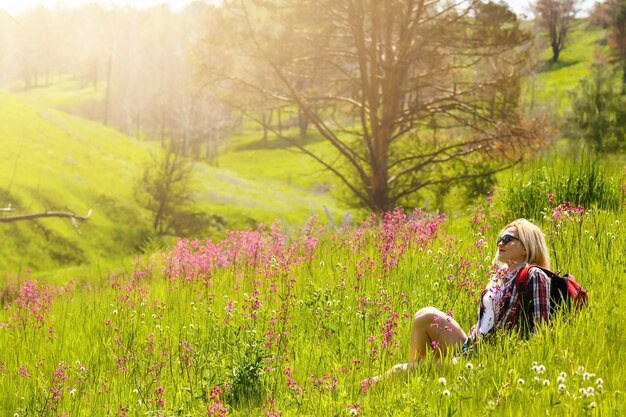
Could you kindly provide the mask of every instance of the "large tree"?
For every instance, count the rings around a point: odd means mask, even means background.
[[[568,35],[571,29],[576,22],[575,18],[577,11],[579,0],[537,0],[532,7],[539,25],[547,31],[548,36],[552,51],[552,62],[556,63],[562,50],[565,48]]]
[[[267,0],[262,2],[242,0],[225,3],[234,16],[230,50],[239,60],[215,59],[210,48],[200,66],[213,82],[221,77],[229,90],[254,92],[274,102],[300,109],[322,137],[333,145],[340,157],[315,154],[296,139],[287,138],[338,176],[363,205],[377,211],[386,210],[404,202],[418,190],[459,180],[487,176],[513,165],[519,160],[519,146],[540,136],[541,125],[526,124],[519,115],[518,102],[520,92],[518,68],[521,46],[528,40],[515,15],[504,6],[476,1],[376,0]],[[261,84],[255,74],[269,70],[276,82]],[[227,61],[238,65],[225,66]]]

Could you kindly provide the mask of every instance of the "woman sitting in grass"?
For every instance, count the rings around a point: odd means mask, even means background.
[[[511,329],[518,328],[525,332],[534,332],[539,325],[548,322],[550,309],[550,280],[540,268],[530,268],[523,301],[515,282],[516,275],[525,265],[532,264],[549,269],[550,263],[544,236],[539,227],[524,219],[519,219],[507,225],[497,239],[497,251],[495,261],[506,265],[501,273],[494,275],[481,295],[477,321],[467,334],[452,317],[433,307],[422,308],[414,316],[411,326],[409,362],[396,365],[388,372],[387,376],[411,369],[432,350],[436,359],[449,352],[465,351],[479,339],[498,329]],[[380,377],[375,377],[370,382],[376,381]]]

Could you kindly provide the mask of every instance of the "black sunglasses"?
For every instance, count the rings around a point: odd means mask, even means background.
[[[516,240],[521,242],[521,239],[518,238],[509,234],[506,234],[497,238],[497,245],[499,245],[502,243],[503,245],[507,245],[511,240]]]

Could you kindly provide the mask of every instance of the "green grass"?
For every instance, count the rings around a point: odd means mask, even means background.
[[[345,211],[331,195],[310,191],[336,187],[336,180],[306,157],[272,138],[259,146],[260,132],[250,125],[234,136],[220,159],[220,168],[197,165],[193,185],[198,208],[227,219],[233,229],[284,220],[275,230],[236,232],[217,246],[202,240],[185,246],[179,253],[156,253],[135,261],[133,254],[149,231],[149,216],[134,203],[132,186],[155,146],[126,137],[113,130],[51,109],[48,105],[67,108],[98,93],[84,90],[84,98],[65,93],[74,87],[67,84],[34,90],[22,97],[0,94],[0,144],[0,205],[10,204],[24,212],[50,209],[95,210],[78,235],[66,220],[54,219],[1,226],[0,271],[4,270],[0,321],[0,414],[25,416],[158,415],[204,416],[221,406],[235,416],[316,416],[381,415],[415,416],[488,415],[620,415],[624,413],[626,320],[623,273],[626,269],[623,206],[605,211],[594,206],[583,215],[571,214],[556,222],[550,214],[553,207],[541,206],[534,218],[546,232],[555,269],[572,272],[590,293],[590,307],[568,320],[558,322],[526,341],[510,335],[480,346],[470,356],[435,364],[430,357],[415,371],[363,391],[360,381],[407,359],[410,315],[427,304],[452,312],[466,330],[475,319],[477,293],[484,285],[499,228],[508,220],[502,210],[504,195],[442,223],[435,238],[419,240],[420,234],[410,235],[401,220],[392,232],[376,223],[342,231],[316,224],[300,234],[295,229],[313,212],[326,223],[321,206],[337,217]],[[535,109],[546,107],[558,114],[569,106],[566,90],[574,87],[585,73],[601,31],[576,30],[562,64],[538,73],[535,78]],[[307,146],[331,156],[332,148],[311,134]],[[541,166],[524,165],[530,178],[542,178]],[[540,193],[556,191],[557,180],[539,186]],[[565,390],[560,392],[556,378],[565,371]],[[166,267],[170,261],[181,270],[180,277]],[[546,367],[542,375],[532,369],[535,362]],[[385,327],[392,330],[387,344],[383,345]],[[219,248],[223,260],[210,262]],[[497,177],[505,185],[509,173]],[[509,182],[516,191],[524,183]],[[473,216],[483,220],[472,226]]]
[[[467,330],[475,318],[477,291],[483,286],[501,222],[494,222],[497,204],[483,208],[491,215],[483,233],[468,216],[444,221],[435,237],[427,238],[419,231],[410,233],[407,225],[433,222],[428,216],[384,228],[375,223],[344,231],[327,230],[319,225],[286,241],[280,231],[238,234],[218,246],[180,243],[180,251],[142,260],[129,272],[97,283],[44,289],[44,283],[18,298],[17,290],[7,286],[3,300],[12,304],[0,313],[0,322],[10,325],[0,330],[0,410],[7,415],[116,415],[212,415],[207,412],[223,406],[232,416],[280,414],[284,416],[350,415],[350,409],[359,410],[359,415],[435,416],[462,415],[619,415],[623,412],[624,372],[618,364],[625,360],[626,327],[622,277],[626,264],[624,232],[625,213],[594,210],[554,222],[549,215],[538,220],[558,258],[558,268],[572,272],[590,293],[589,308],[567,320],[559,320],[527,341],[510,334],[480,346],[469,356],[436,364],[429,358],[416,370],[362,391],[360,381],[406,359],[410,317],[418,308],[429,305],[454,312],[456,320]],[[218,248],[224,256],[219,264],[210,261]],[[567,374],[562,392],[556,380],[563,371]],[[383,345],[385,327],[391,329],[387,345]],[[543,374],[533,370],[533,363],[545,367]],[[52,301],[47,305],[44,293],[52,294]],[[318,240],[312,253],[311,238]]]
[[[67,75],[58,75],[50,77],[47,84],[26,90],[18,82],[12,88],[13,91],[20,92],[20,95],[40,104],[62,110],[68,110],[78,105],[87,101],[91,101],[102,100],[104,96],[104,89],[105,83],[102,81],[97,89],[90,83],[82,83],[74,77]]]
[[[50,102],[59,103],[61,90],[51,87],[50,91],[39,90],[21,98],[8,94],[0,94],[0,106],[5,110],[0,115],[0,140],[3,150],[0,156],[0,206],[12,205],[18,213],[71,210],[82,215],[93,209],[92,218],[80,224],[80,235],[65,219],[44,219],[31,222],[7,223],[0,226],[3,242],[0,248],[0,272],[22,273],[27,270],[44,271],[70,266],[98,264],[113,268],[136,253],[150,231],[150,216],[134,199],[134,184],[142,174],[145,164],[151,160],[150,154],[157,151],[158,143],[137,141],[99,123],[87,121],[51,108],[42,103]],[[333,216],[339,217],[346,211],[330,195],[256,174],[259,165],[257,155],[250,154],[236,155],[238,166],[251,166],[240,174],[227,169],[219,169],[198,163],[194,173],[196,208],[207,213],[219,215],[225,220],[224,229],[238,229],[262,223],[270,224],[278,219],[284,221],[284,227],[297,227],[314,213],[322,218],[325,205]],[[298,172],[297,163],[283,155],[282,159],[288,161],[294,172]],[[224,237],[224,230],[215,232],[214,239]],[[281,158],[276,158],[274,166],[279,168]]]
[[[552,64],[552,52],[549,46],[542,51],[539,57],[539,67],[535,74],[528,76],[525,80],[525,95],[526,107],[531,111],[542,113],[547,112],[556,116],[561,115],[571,106],[570,91],[578,89],[580,80],[586,77],[590,71],[590,64],[596,56],[606,55],[609,47],[600,45],[599,41],[605,37],[606,30],[590,26],[585,22],[580,22],[570,33],[565,49],[560,53],[559,62]]]
[[[148,154],[148,146],[127,138],[115,131],[54,110],[3,94],[0,99],[5,110],[1,115],[0,134],[3,150],[0,160],[0,183],[2,206],[11,204],[18,213],[71,210],[82,215],[93,209],[92,219],[80,225],[80,235],[65,219],[47,219],[30,222],[3,224],[1,228],[3,238],[1,270],[32,269],[38,270],[58,267],[62,265],[90,263],[104,257],[108,259],[127,257],[135,239],[140,236],[142,226],[146,224],[146,214],[132,203],[132,185],[137,174],[137,168],[143,164]]]

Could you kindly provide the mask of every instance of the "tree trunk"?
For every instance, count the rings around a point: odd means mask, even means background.
[[[558,46],[553,44],[552,47],[553,54],[552,61],[553,63],[557,63],[560,52],[560,50]]]
[[[624,95],[626,95],[626,56],[624,59],[623,75],[622,80],[622,90],[621,94]]]
[[[105,103],[103,123],[107,127],[109,120],[109,116],[111,96],[111,85],[112,63],[112,53],[109,57],[107,69],[107,78],[105,94]]]
[[[308,119],[300,107],[298,107],[298,118],[299,130],[300,138],[304,138],[306,136],[308,128]]]

